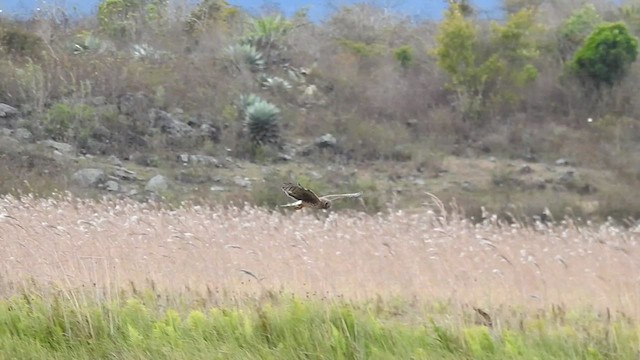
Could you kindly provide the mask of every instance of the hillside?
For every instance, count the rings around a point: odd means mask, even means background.
[[[319,192],[363,191],[365,202],[345,201],[336,206],[374,212],[392,208],[416,208],[431,200],[426,191],[479,220],[484,214],[481,208],[508,218],[577,216],[595,219],[638,217],[640,206],[634,199],[640,190],[639,103],[634,97],[640,74],[636,60],[640,13],[636,7],[615,7],[605,2],[574,8],[532,1],[504,1],[508,14],[502,23],[492,22],[464,1],[450,7],[440,21],[411,22],[370,5],[344,6],[323,23],[313,23],[303,11],[286,18],[268,14],[252,16],[222,1],[208,0],[180,13],[152,0],[138,0],[130,7],[102,6],[95,17],[64,23],[51,13],[21,21],[0,18],[0,104],[0,192],[5,193],[32,193],[45,196],[62,190],[90,198],[107,195],[144,201],[155,199],[174,204],[184,200],[207,204],[248,202],[271,208],[288,201],[278,188],[283,181],[297,181]],[[589,53],[589,43],[607,40],[608,30],[628,35],[628,47],[619,51]],[[618,66],[603,74],[590,71],[592,62],[601,61]],[[608,62],[617,53],[625,56]]]

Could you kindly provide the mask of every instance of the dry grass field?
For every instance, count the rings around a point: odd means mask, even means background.
[[[493,308],[503,305],[522,305],[532,308],[549,308],[553,303],[623,311],[637,318],[640,314],[640,226],[625,227],[608,224],[579,226],[570,220],[556,221],[554,225],[501,224],[489,216],[483,223],[473,224],[461,217],[443,212],[436,202],[420,211],[369,215],[357,213],[271,212],[257,208],[210,208],[185,206],[176,210],[167,210],[153,204],[142,204],[117,200],[105,200],[99,203],[74,199],[41,199],[4,197],[0,202],[0,246],[2,253],[0,272],[5,294],[24,283],[54,284],[67,289],[94,288],[96,296],[106,296],[116,289],[130,286],[149,287],[175,292],[189,290],[214,295],[221,291],[248,294],[281,289],[303,296],[339,297],[365,299],[380,296],[426,299]]]
[[[411,212],[392,211],[384,214],[301,212],[281,213],[248,206],[207,208],[187,205],[171,211],[159,205],[109,199],[98,202],[66,197],[45,199],[4,197],[0,201],[0,347],[0,358],[117,359],[183,358],[188,359],[529,359],[635,359],[640,353],[640,275],[639,226],[606,224],[579,225],[567,219],[546,224],[501,223],[490,215],[478,225],[455,213],[446,213],[437,198],[425,195],[425,208]]]

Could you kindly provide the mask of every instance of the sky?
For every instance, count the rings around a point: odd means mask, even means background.
[[[230,4],[241,7],[254,14],[258,14],[266,8],[278,8],[288,17],[302,7],[308,7],[310,18],[315,21],[320,21],[334,9],[346,4],[350,4],[367,1],[345,0],[322,0],[318,1],[300,0],[227,0]],[[95,13],[99,0],[0,0],[0,9],[2,15],[17,16],[27,16],[33,13],[39,7],[45,7],[53,5],[64,8],[71,14],[77,13],[84,14]],[[445,0],[368,0],[378,5],[388,8],[394,12],[398,12],[416,18],[440,18],[446,2]],[[491,13],[497,11],[501,0],[476,0],[471,2],[482,11]]]

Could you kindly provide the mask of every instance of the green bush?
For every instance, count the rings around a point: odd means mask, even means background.
[[[597,87],[604,85],[612,86],[623,78],[631,64],[635,61],[638,53],[638,39],[630,34],[625,24],[621,23],[604,23],[596,28],[587,38],[580,49],[576,52],[570,65],[571,69],[578,75],[584,79],[590,81]]]
[[[57,103],[49,109],[43,121],[44,129],[46,135],[55,140],[60,141],[65,141],[74,140],[81,144],[87,142],[92,129],[95,124],[95,111],[92,107],[85,105],[70,106],[63,103]]]
[[[393,53],[395,58],[400,64],[401,66],[405,68],[411,65],[413,61],[413,49],[411,46],[407,45],[403,45],[395,49]]]
[[[275,105],[263,100],[258,100],[246,108],[245,115],[245,128],[249,136],[252,143],[260,145],[271,143],[277,143],[279,139],[279,134],[280,130],[279,126],[280,114],[280,109]]]

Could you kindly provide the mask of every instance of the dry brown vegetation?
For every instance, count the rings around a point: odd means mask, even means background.
[[[454,213],[444,213],[437,200],[424,194],[430,204],[418,211],[371,215],[359,213],[275,213],[253,207],[210,208],[189,206],[169,211],[155,205],[113,200],[94,202],[62,197],[48,200],[6,197],[0,200],[0,247],[2,251],[0,274],[2,291],[5,295],[32,282],[51,285],[72,295],[74,289],[91,289],[97,298],[113,298],[121,288],[153,288],[160,292],[196,292],[214,302],[226,294],[262,294],[266,291],[290,291],[301,296],[360,299],[378,296],[443,301],[455,306],[478,305],[490,309],[511,305],[548,309],[555,304],[623,311],[634,318],[640,316],[640,250],[638,225],[622,227],[609,223],[598,225],[579,225],[568,219],[549,224],[502,223],[489,215],[484,222],[475,225]]]

